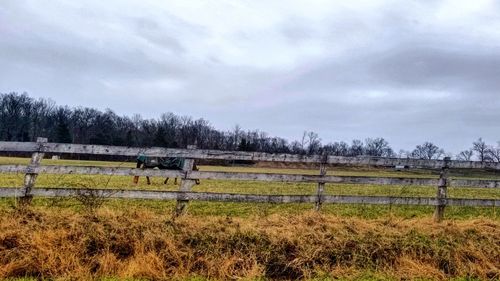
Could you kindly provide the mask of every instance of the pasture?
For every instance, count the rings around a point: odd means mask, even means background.
[[[20,206],[14,198],[0,198],[0,278],[13,278],[106,280],[276,280],[414,280],[494,280],[500,278],[500,221],[495,207],[446,206],[445,222],[436,223],[431,219],[435,206],[341,204],[324,204],[320,212],[313,211],[314,203],[247,203],[190,201],[185,215],[177,218],[171,217],[177,201],[106,198],[94,207],[76,197],[66,198],[34,198],[30,207]],[[153,177],[151,185],[147,185],[145,177],[141,177],[138,185],[133,184],[132,176],[57,174],[39,174],[35,187],[98,188],[146,190],[178,190],[171,180],[167,186],[163,184],[163,178]],[[193,187],[193,191],[253,194],[316,194],[317,183],[296,183],[205,179]],[[431,197],[436,196],[436,186],[411,186],[326,183],[324,195],[349,195]],[[413,169],[402,171],[384,167],[328,167],[327,175],[424,178],[437,178],[439,170]],[[318,169],[227,166],[199,166],[200,171],[299,174],[318,175]],[[448,198],[478,198],[500,199],[499,188],[453,188],[448,188]],[[42,159],[42,165],[94,166],[135,168],[133,162],[116,162]],[[452,169],[449,176],[454,179],[499,179],[497,171]],[[0,187],[23,187],[24,173],[0,173]],[[0,165],[14,164],[27,165],[30,158],[0,157]]]
[[[110,188],[117,189],[152,190],[168,190],[175,191],[179,189],[179,185],[174,185],[171,179],[167,185],[163,184],[163,178],[152,178],[152,184],[147,186],[145,177],[141,177],[138,185],[133,184],[131,176],[85,175],[70,174],[66,175],[40,174],[36,182],[36,187]],[[200,185],[195,185],[192,191],[203,192],[220,192],[250,194],[285,194],[289,195],[316,194],[317,183],[294,183],[224,180],[202,180]],[[300,213],[314,208],[311,204],[304,203],[272,204],[203,202],[192,201],[188,210],[192,215],[226,215],[246,217],[261,213]],[[322,213],[365,218],[374,218],[392,215],[405,218],[431,216],[434,210],[432,206],[414,206],[347,204],[325,204]],[[436,195],[436,186],[416,186],[336,184],[326,183],[325,188],[325,195],[346,195],[432,197]],[[358,167],[331,167],[326,175],[345,176],[403,177],[420,178],[436,178],[440,171],[418,169],[398,171],[388,168]],[[235,166],[200,166],[200,171],[209,171],[255,173],[318,174],[317,169],[266,168]],[[497,210],[493,207],[474,207],[448,206],[446,214],[447,218],[462,219],[480,216],[497,219]],[[456,188],[450,187],[448,197],[453,198],[470,198],[481,199],[485,198],[500,199],[500,190],[492,188]],[[115,208],[127,208],[131,205],[147,206],[159,212],[166,212],[175,205],[173,201],[159,201],[108,199],[106,204]],[[94,166],[103,167],[136,167],[134,162],[117,162],[43,159],[42,165]],[[452,170],[450,176],[459,179],[499,179],[498,172],[492,171],[475,171],[465,170]],[[0,186],[11,187],[23,187],[24,174],[0,174]],[[35,198],[35,204],[47,205],[62,204],[79,208],[78,204],[71,200],[49,199]],[[9,164],[28,165],[29,158],[0,157],[0,165]],[[15,199],[1,199],[3,206],[12,205]]]

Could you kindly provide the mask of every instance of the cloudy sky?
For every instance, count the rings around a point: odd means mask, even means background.
[[[237,123],[245,129],[258,129],[291,139],[298,139],[304,130],[318,131],[324,142],[381,136],[386,138],[396,150],[403,148],[409,149],[428,139],[454,153],[468,148],[473,140],[482,137],[492,144],[500,139],[500,1],[467,0],[433,1],[351,1],[207,1],[148,1],[55,1],[0,0],[0,92],[28,92],[31,96],[50,98],[61,104],[112,109],[119,114],[139,113],[144,117],[158,117],[163,111],[207,119],[218,129],[230,129]]]

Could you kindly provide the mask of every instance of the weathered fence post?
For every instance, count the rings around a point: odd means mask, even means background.
[[[32,198],[31,191],[35,184],[36,179],[38,174],[35,170],[39,165],[44,156],[43,149],[43,145],[48,142],[47,138],[42,138],[37,138],[38,148],[33,154],[29,165],[28,170],[24,178],[24,185],[22,197],[20,199],[20,204],[29,204]]]
[[[447,188],[449,183],[448,179],[449,167],[449,161],[452,159],[449,157],[444,157],[444,164],[441,170],[438,186],[436,200],[437,198],[437,204],[435,208],[434,217],[435,222],[441,222],[444,217],[444,212],[447,202]]]
[[[195,186],[196,181],[191,179],[187,179],[188,175],[193,169],[194,163],[194,159],[189,159],[189,158],[184,160],[183,168],[183,172],[185,172],[184,177],[181,182],[180,189],[178,190],[182,193],[178,197],[176,207],[174,212],[174,216],[178,216],[184,213],[186,207],[189,201],[183,193],[191,191],[194,184]],[[196,145],[188,145],[186,149],[196,149]]]
[[[321,209],[325,184],[324,182],[318,182],[317,191],[317,200],[315,205],[315,209],[316,211],[320,211]],[[325,176],[326,174],[326,170],[327,156],[325,153],[323,156],[322,162],[320,165],[320,176]]]

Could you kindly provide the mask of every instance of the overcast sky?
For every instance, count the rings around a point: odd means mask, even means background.
[[[120,115],[138,113],[145,117],[158,117],[163,111],[207,119],[218,129],[229,129],[238,124],[245,129],[258,129],[290,139],[298,139],[304,130],[317,131],[324,142],[382,136],[396,149],[410,149],[428,139],[454,153],[468,148],[475,139],[482,137],[492,144],[500,139],[500,1],[465,0],[435,1],[310,1],[185,1],[101,1],[44,1],[0,0],[0,92],[28,92],[31,96],[50,98],[59,104],[113,109]]]

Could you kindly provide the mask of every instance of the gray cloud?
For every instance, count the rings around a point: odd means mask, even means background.
[[[462,92],[495,92],[499,89],[500,83],[498,77],[500,77],[500,53],[489,50],[479,49],[475,46],[467,46],[465,45],[457,50],[449,50],[444,47],[445,42],[440,42],[434,46],[419,46],[415,44],[399,46],[382,55],[381,58],[371,65],[370,72],[375,74],[376,79],[380,81],[392,83],[396,86],[408,88],[421,87],[425,87]]]
[[[410,148],[423,141],[430,140],[454,152],[468,147],[479,135],[491,142],[499,140],[500,122],[500,5],[484,1],[360,1],[317,3],[286,2],[279,4],[259,2],[201,2],[196,5],[180,1],[109,2],[89,1],[84,4],[54,1],[42,5],[36,1],[6,0],[0,4],[0,91],[28,91],[32,96],[49,97],[63,104],[111,108],[121,114],[139,113],[147,117],[155,117],[167,111],[208,119],[221,129],[230,128],[237,123],[248,129],[258,128],[275,135],[298,138],[304,130],[315,130],[322,136],[324,142],[378,136],[386,137],[396,148]]]

